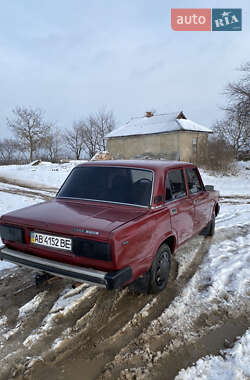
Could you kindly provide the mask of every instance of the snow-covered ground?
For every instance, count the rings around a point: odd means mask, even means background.
[[[14,165],[0,166],[0,177],[4,178],[11,181],[18,181],[18,182],[28,186],[41,186],[51,188],[56,188],[60,187],[72,169],[76,166],[87,161],[77,161],[71,160],[70,162],[63,164],[53,164],[49,162],[42,162],[36,166],[32,166],[31,164],[23,165]]]
[[[241,161],[242,162],[237,162],[236,167],[236,175],[229,175],[225,176],[217,175],[213,175],[209,174],[203,170],[200,170],[204,184],[207,185],[214,185],[216,189],[220,191],[221,196],[246,195],[250,197],[250,161],[245,162]]]
[[[213,184],[222,196],[220,213],[216,220],[216,234],[212,239],[196,238],[188,244],[187,248],[181,250],[176,256],[179,266],[177,282],[184,277],[188,267],[192,267],[196,257],[202,254],[202,258],[193,275],[179,293],[157,318],[153,318],[148,328],[142,335],[140,345],[143,357],[151,355],[150,338],[143,343],[143,336],[158,336],[162,341],[160,346],[165,348],[158,352],[159,362],[166,356],[171,354],[171,349],[181,349],[180,338],[184,342],[195,342],[207,331],[222,321],[215,320],[214,325],[210,325],[212,320],[209,316],[219,315],[224,311],[228,318],[235,318],[250,310],[250,163],[238,163],[238,176],[212,176],[202,171],[202,176],[205,184]],[[221,351],[219,355],[212,355],[201,357],[191,367],[181,370],[175,378],[177,380],[189,380],[193,379],[210,380],[245,380],[250,378],[250,368],[249,364],[250,350],[250,330],[247,330],[234,344],[232,348]],[[65,319],[71,314],[77,313],[78,308],[85,302],[86,298],[97,297],[98,293],[96,288],[83,285],[75,292],[68,288],[63,289],[61,293],[39,325],[28,333],[22,344],[25,349],[30,349],[34,346],[39,353],[39,344],[50,331],[56,331],[57,321]],[[0,167],[0,177],[4,177],[6,182],[19,183],[42,188],[41,194],[49,194],[43,188],[58,188],[75,165],[79,163],[74,161],[66,164],[58,164],[42,163],[37,166],[26,165],[20,166],[15,165]],[[10,331],[7,326],[7,319],[5,315],[0,315],[0,331],[4,332],[0,338],[0,347],[5,347],[9,339],[17,334],[20,328],[26,325],[27,321],[42,304],[47,291],[37,294],[19,308],[16,326]],[[38,196],[30,197],[14,193],[20,189],[17,185],[0,183],[0,214],[33,204],[42,201]],[[147,319],[154,311],[158,302],[158,298],[154,298],[141,309],[136,312],[130,322],[121,327],[122,335],[129,334],[129,329],[136,325],[139,320]],[[73,337],[81,323],[79,318],[74,327],[69,324],[67,328],[50,341],[50,351],[60,350],[62,345]],[[127,350],[125,353],[116,355],[117,365],[125,366],[129,356]],[[195,321],[203,318],[206,322],[200,331],[194,330]],[[163,344],[166,335],[175,336],[169,348]],[[0,271],[14,265],[0,262]],[[120,294],[121,299],[126,296],[126,290]],[[130,354],[132,358],[139,354],[134,352]],[[154,359],[154,366],[157,366],[158,360]],[[11,189],[12,193],[4,192]],[[93,309],[97,315],[98,311]]]
[[[208,356],[204,358],[198,360],[197,364],[185,370],[181,370],[179,374],[174,380],[192,380],[196,379],[203,380],[248,380],[250,377],[250,329],[248,329],[246,333],[240,338],[232,349],[223,350],[220,356]]]

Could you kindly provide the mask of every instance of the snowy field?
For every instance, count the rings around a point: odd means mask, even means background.
[[[245,195],[250,196],[250,185],[249,187],[250,179],[250,162],[244,162],[242,161],[237,163],[236,168],[236,175],[226,176],[220,176],[218,175],[214,176],[210,175],[203,170],[201,170],[201,174],[204,182],[204,184],[214,184],[216,188],[220,191],[221,195],[224,196]]]
[[[8,310],[1,304],[0,325],[0,379],[8,378],[10,373],[18,378],[21,370],[16,363],[26,371],[35,371],[30,378],[66,379],[71,377],[73,365],[76,376],[86,367],[89,375],[88,379],[96,378],[109,379],[161,379],[189,380],[193,379],[208,380],[245,380],[250,378],[250,332],[249,328],[250,299],[250,163],[238,163],[238,176],[212,176],[202,172],[204,183],[212,185],[221,193],[221,211],[216,221],[216,235],[212,238],[196,237],[177,252],[178,273],[174,284],[157,296],[131,296],[126,289],[118,293],[111,293],[85,285],[73,290],[67,285],[59,284],[49,290],[23,292],[23,300],[10,305]],[[4,183],[0,183],[0,214],[43,201],[49,195],[54,196],[53,188],[58,188],[78,161],[65,164],[42,163],[34,167],[30,165],[0,167],[0,176]],[[0,282],[11,288],[11,282],[16,281],[16,292],[22,292],[26,285],[20,271],[12,264],[0,263]],[[71,357],[73,353],[76,359],[72,364],[61,363],[59,358]],[[79,357],[83,342],[87,342],[89,354],[85,352]],[[39,366],[42,361],[49,369],[47,375]],[[58,361],[57,366],[52,365],[56,356]],[[8,313],[13,309],[15,316]],[[114,311],[110,319],[110,309]]]
[[[75,161],[73,160],[68,163],[62,164],[52,164],[49,162],[42,162],[37,166],[32,166],[31,164],[23,165],[16,165],[0,166],[0,177],[10,181],[10,182],[14,182],[18,181],[18,183],[28,186],[38,187],[43,186],[43,188],[59,188],[69,173],[75,166],[87,161]]]

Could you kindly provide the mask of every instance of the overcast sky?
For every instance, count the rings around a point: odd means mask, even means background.
[[[250,59],[250,39],[249,24],[250,0],[204,1],[174,1],[158,0],[154,1],[132,0],[94,0],[87,2],[80,0],[32,0],[1,1],[0,24],[0,121],[1,137],[9,136],[6,126],[6,117],[10,117],[12,108],[18,105],[37,107],[44,109],[49,120],[56,121],[61,128],[70,127],[73,122],[105,106],[113,110],[119,125],[133,117],[142,115],[148,109],[154,108],[160,113],[183,110],[189,118],[209,126],[222,114],[219,108],[224,103],[223,90],[227,83],[240,77],[237,67]],[[178,32],[171,30],[170,14],[171,7],[186,8],[242,8],[243,16],[243,32]]]

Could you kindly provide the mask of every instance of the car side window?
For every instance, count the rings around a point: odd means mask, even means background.
[[[169,180],[170,195],[171,193],[172,197],[171,199],[178,199],[183,197],[187,195],[186,190],[184,178],[183,171],[182,169],[178,169],[176,170],[172,170],[168,173],[167,182],[166,181],[167,185]],[[166,199],[167,201],[167,196]]]
[[[189,190],[190,194],[194,194],[199,192],[203,190],[203,187],[198,176],[197,172],[195,168],[187,168],[186,170],[188,185]]]

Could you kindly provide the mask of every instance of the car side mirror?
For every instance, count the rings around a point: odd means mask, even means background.
[[[214,191],[214,186],[212,185],[205,185],[205,190],[208,191]]]

